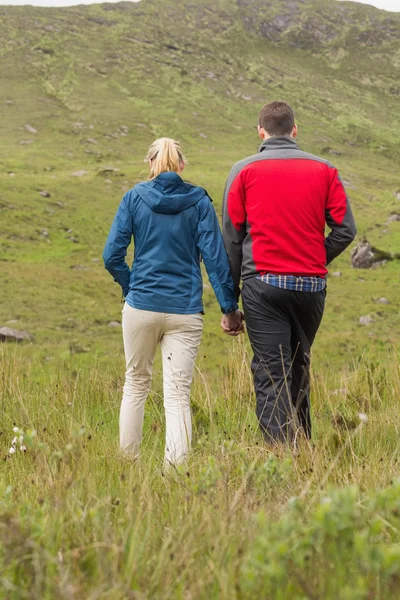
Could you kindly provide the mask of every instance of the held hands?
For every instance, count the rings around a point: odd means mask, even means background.
[[[221,326],[225,334],[232,336],[237,336],[245,331],[244,322],[244,315],[242,311],[238,310],[227,314],[223,315],[221,322]]]

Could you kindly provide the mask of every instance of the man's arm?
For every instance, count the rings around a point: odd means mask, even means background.
[[[240,294],[240,287],[242,263],[242,245],[246,235],[246,222],[245,199],[244,190],[241,177],[241,172],[237,173],[234,166],[229,176],[225,188],[223,202],[223,211],[222,234],[230,265],[232,276],[234,281],[236,298],[238,299]]]
[[[350,204],[343,185],[335,168],[331,168],[331,178],[325,212],[326,222],[331,231],[325,240],[326,256],[328,265],[330,263],[345,250],[354,239],[357,232],[355,223]]]
[[[105,267],[110,273],[114,277],[114,281],[120,284],[125,298],[129,292],[130,274],[130,270],[125,260],[128,246],[131,242],[133,230],[132,229],[132,219],[125,196],[122,200],[115,217],[103,253],[103,258]]]

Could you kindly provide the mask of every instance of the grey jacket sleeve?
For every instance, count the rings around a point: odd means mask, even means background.
[[[247,217],[245,207],[245,202],[244,191],[240,175],[240,171],[237,167],[233,167],[227,181],[225,188],[223,202],[222,227],[222,234],[231,269],[232,275],[235,286],[235,295],[238,300],[240,293],[240,287],[243,253],[242,248],[243,242],[246,236],[246,225]]]
[[[328,194],[325,213],[326,222],[331,231],[325,240],[327,264],[329,264],[346,249],[356,236],[357,231],[349,200],[348,199],[343,185],[339,177],[337,170],[334,168],[330,170],[333,172]]]

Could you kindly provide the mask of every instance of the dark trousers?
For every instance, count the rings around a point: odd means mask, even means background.
[[[309,397],[310,385],[310,350],[321,321],[324,309],[326,290],[319,292],[299,292],[273,287],[255,278],[244,280],[242,296],[247,329],[254,355],[252,366],[256,396],[256,412],[260,426],[267,441],[291,441],[298,429],[302,428],[309,439],[311,434],[310,401]]]

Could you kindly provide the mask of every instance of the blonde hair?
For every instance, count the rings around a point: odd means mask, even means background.
[[[150,165],[150,170],[149,179],[154,179],[161,173],[169,171],[178,172],[181,168],[181,164],[186,162],[184,155],[178,142],[170,138],[159,138],[152,143],[148,151],[146,159]]]

